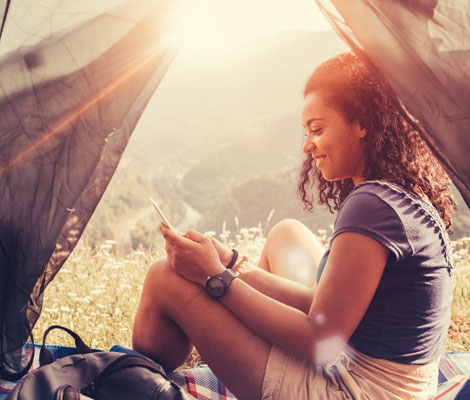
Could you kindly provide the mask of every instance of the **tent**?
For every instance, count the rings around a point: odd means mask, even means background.
[[[174,18],[174,1],[116,0],[74,2],[70,0],[37,0],[26,2],[3,0],[0,4],[1,29],[0,48],[1,65],[0,178],[2,185],[0,204],[0,269],[1,273],[0,308],[1,337],[0,366],[2,378],[14,379],[27,370],[31,361],[23,350],[41,310],[43,292],[73,249],[108,184],[141,113],[176,54],[179,42],[171,23]],[[355,0],[316,0],[337,30],[352,47],[386,76],[397,97],[445,167],[470,206],[470,164],[466,161],[469,148],[465,127],[470,115],[469,68],[469,45],[466,36],[470,7],[461,0]]]
[[[1,133],[0,178],[2,186],[0,197],[0,267],[1,279],[0,302],[1,346],[0,368],[3,378],[15,379],[32,363],[22,349],[41,311],[44,290],[72,251],[111,178],[129,138],[144,108],[174,57],[178,48],[178,38],[173,25],[175,1],[90,1],[78,2],[58,0],[30,2],[1,1],[2,18],[0,87]]]
[[[411,122],[419,129],[427,143],[444,166],[448,174],[462,195],[466,203],[470,208],[470,133],[469,129],[470,117],[470,39],[468,30],[470,25],[470,6],[467,0],[359,0],[355,1],[341,0],[315,0],[338,33],[356,53],[371,62],[385,76],[397,97],[398,101],[408,113]]]

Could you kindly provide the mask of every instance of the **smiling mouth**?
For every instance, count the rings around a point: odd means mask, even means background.
[[[314,158],[316,165],[318,166],[321,161],[327,157],[324,155],[320,155],[322,156],[318,156]]]

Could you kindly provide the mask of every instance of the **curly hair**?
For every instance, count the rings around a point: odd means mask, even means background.
[[[437,160],[417,130],[412,127],[391,94],[391,90],[384,78],[371,66],[367,65],[351,52],[339,55],[327,61],[316,68],[308,80],[304,90],[304,97],[312,93],[319,93],[327,105],[341,113],[348,122],[357,122],[367,132],[364,138],[365,166],[363,177],[367,180],[386,180],[416,193],[425,195],[437,210],[446,227],[447,231],[451,233],[451,214],[456,208],[456,204],[449,191],[450,181],[442,166]],[[307,154],[303,162],[298,183],[299,194],[306,210],[312,211],[315,187],[319,196],[317,203],[321,205],[325,204],[331,213],[338,208],[355,186],[351,178],[339,181],[326,181],[316,166],[311,154]]]

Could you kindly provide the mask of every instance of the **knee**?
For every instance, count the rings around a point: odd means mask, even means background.
[[[146,276],[145,281],[151,283],[159,282],[161,277],[170,273],[171,272],[173,272],[170,267],[168,262],[167,259],[160,259],[155,262],[155,263],[151,265],[147,272]]]
[[[141,303],[154,305],[158,304],[160,308],[165,310],[183,302],[188,298],[190,299],[195,296],[200,288],[199,286],[187,280],[176,273],[170,266],[167,259],[160,259],[153,264],[149,269],[144,282],[141,298]]]
[[[287,240],[297,237],[303,236],[306,234],[312,234],[311,232],[304,224],[297,220],[293,219],[284,219],[279,222],[272,228],[267,237],[267,241],[280,241],[284,242]]]
[[[280,221],[276,224],[274,226],[271,231],[295,231],[299,229],[304,229],[306,228],[304,224],[299,221],[295,219],[289,218]]]
[[[148,270],[145,278],[141,295],[141,301],[153,301],[154,296],[160,299],[164,296],[165,291],[169,288],[169,284],[172,279],[172,277],[175,273],[174,272],[169,265],[168,261],[165,259],[161,259],[152,264]]]
[[[276,224],[272,229],[267,238],[263,253],[269,269],[272,273],[312,286],[315,280],[316,267],[323,254],[324,250],[317,238],[303,223],[294,219],[285,219]]]

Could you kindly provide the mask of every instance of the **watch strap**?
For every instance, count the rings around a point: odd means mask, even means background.
[[[230,269],[226,269],[226,270],[222,272],[212,276],[208,277],[207,282],[208,282],[212,279],[217,279],[221,281],[224,287],[224,288],[223,292],[219,295],[215,295],[211,292],[208,284],[206,282],[206,291],[210,297],[215,298],[213,299],[218,299],[224,295],[227,291],[233,280],[239,276]]]
[[[222,272],[219,274],[217,275],[220,275],[226,287],[226,291],[234,279],[238,277],[238,275],[234,273],[231,269],[227,269],[227,270]]]

